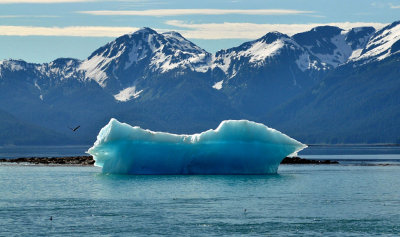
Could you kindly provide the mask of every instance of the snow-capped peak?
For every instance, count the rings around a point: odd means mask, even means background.
[[[266,34],[256,41],[261,41],[266,43],[269,44],[274,42],[278,40],[289,39],[290,37],[288,35],[281,33],[277,31],[273,31]]]
[[[176,69],[202,70],[200,67],[206,65],[212,56],[207,52],[186,39],[176,32],[168,32],[160,34],[149,28],[144,28],[127,35],[122,36],[95,51],[91,56],[80,65],[80,70],[84,71],[87,79],[92,79],[99,83],[102,87],[106,87],[109,78],[118,79],[118,75],[124,71],[131,70],[138,71],[148,70],[151,72],[157,72],[164,73]],[[125,84],[131,84],[131,81]]]
[[[360,56],[354,58],[353,61],[361,61],[368,60],[366,61],[375,60],[382,60],[400,51],[400,20],[391,24],[376,32],[370,39],[368,43],[364,49],[360,52]]]
[[[21,60],[14,60],[10,59],[12,60],[2,60],[0,64],[1,67],[3,68],[14,72],[17,71],[25,70],[26,68],[27,63],[25,61]]]
[[[116,70],[120,69],[121,67],[125,70],[132,66],[133,64],[150,57],[153,52],[158,50],[162,46],[158,39],[159,34],[150,28],[145,27],[135,32],[119,37],[115,40],[110,42],[97,50],[80,65],[80,70],[84,71],[87,79],[93,79],[104,88],[107,84],[106,81],[110,76],[114,76]]]
[[[269,61],[285,52],[285,55],[290,54],[294,57],[293,59],[300,69],[304,71],[316,64],[310,59],[309,55],[300,45],[287,35],[277,32],[271,32],[258,39],[250,42],[245,43],[237,47],[226,50],[222,50],[216,53],[213,65],[211,66],[213,69],[218,68],[222,70],[229,78],[235,77],[240,69],[243,63],[247,64],[251,67],[257,68],[266,65]]]
[[[162,38],[163,47],[158,50],[152,58],[151,66],[154,71],[160,71],[163,73],[179,68],[182,69],[188,69],[192,71],[206,71],[209,63],[211,59],[211,54],[204,50],[199,47],[185,38],[180,34],[176,32],[168,32],[161,34]]]
[[[347,62],[351,58],[355,57],[365,45],[375,30],[371,27],[364,27],[354,28],[350,30],[344,30],[340,28],[332,26],[318,26],[309,31],[296,34],[293,37],[300,45],[308,49],[310,53],[317,57],[322,64],[328,65],[332,68]]]
[[[132,33],[132,35],[135,34],[156,34],[158,33],[154,30],[148,27],[143,27],[138,30]]]
[[[163,35],[167,35],[178,38],[185,38],[178,32],[174,31],[171,31],[162,33]]]

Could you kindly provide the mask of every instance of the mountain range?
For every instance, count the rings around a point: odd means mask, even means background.
[[[249,119],[271,126],[305,143],[400,143],[400,126],[397,120],[400,114],[400,20],[378,30],[368,26],[346,30],[331,26],[322,26],[290,36],[277,32],[271,32],[258,39],[211,54],[175,32],[158,33],[150,28],[143,28],[131,34],[124,35],[95,50],[87,59],[59,58],[49,63],[39,64],[29,63],[22,60],[0,60],[0,145],[18,145],[89,144],[93,142],[99,130],[112,116],[123,122],[149,129],[178,133],[193,133],[216,127],[224,119]],[[78,125],[82,127],[73,133],[70,128]]]

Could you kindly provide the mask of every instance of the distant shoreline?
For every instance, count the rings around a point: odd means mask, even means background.
[[[89,166],[93,166],[95,162],[92,156],[70,156],[66,157],[28,157],[18,158],[4,159],[0,159],[0,163],[18,163],[16,164],[23,163],[33,164],[48,165],[66,165]]]
[[[32,157],[20,158],[4,159],[0,159],[0,163],[13,163],[15,164],[24,163],[40,165],[64,165],[68,166],[72,165],[81,166],[94,166],[95,161],[92,156],[69,156],[67,157]],[[281,164],[338,164],[338,161],[322,160],[317,160],[305,159],[298,157],[287,157],[282,160]]]
[[[357,147],[395,147],[400,146],[400,144],[394,144],[396,143],[388,144],[384,143],[366,144],[352,144],[348,143],[350,144],[307,144],[307,146],[312,147],[318,147],[316,146],[325,147],[352,147],[350,146]]]

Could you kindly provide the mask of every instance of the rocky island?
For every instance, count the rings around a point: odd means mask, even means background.
[[[18,164],[21,163],[25,163],[39,165],[66,165],[71,166],[69,165],[84,166],[93,166],[95,162],[92,156],[76,156],[72,157],[28,157],[24,158],[6,159],[0,159],[0,163],[14,163]],[[305,159],[298,157],[287,157],[282,160],[281,164],[336,164],[340,163],[336,161],[324,160],[317,160]]]
[[[0,159],[0,163],[27,163],[31,164],[50,165],[70,165],[89,166],[93,166],[95,162],[92,156],[77,156],[73,157],[28,157],[24,158],[6,159]]]

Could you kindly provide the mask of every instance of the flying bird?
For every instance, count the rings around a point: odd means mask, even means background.
[[[79,124],[77,127],[73,128],[69,127],[69,129],[70,129],[74,132],[81,127],[80,126]]]

